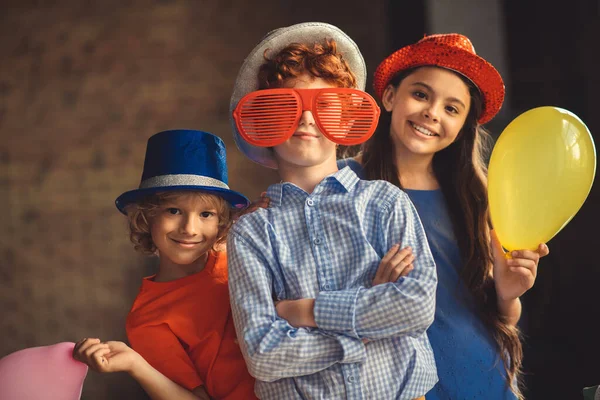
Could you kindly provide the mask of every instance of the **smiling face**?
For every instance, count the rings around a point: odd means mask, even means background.
[[[211,195],[199,195],[192,193],[167,198],[162,202],[150,220],[150,231],[152,240],[158,251],[160,262],[159,266],[161,273],[178,269],[183,269],[189,273],[198,272],[204,268],[208,253],[219,238],[219,221],[220,217],[219,204],[221,199]]]
[[[457,137],[464,124],[470,109],[471,97],[469,93],[469,89],[463,80],[454,72],[436,67],[421,67],[403,79],[397,87],[390,85],[386,88],[382,97],[382,103],[386,110],[392,113],[390,133],[398,156],[404,155],[428,157],[432,159],[434,154],[452,144]]]
[[[335,163],[336,151],[336,145],[321,133],[316,124],[313,115],[310,111],[304,111],[302,114],[295,132],[289,140],[282,144],[274,147],[274,152],[280,168],[287,166],[304,167],[309,167],[328,164]],[[296,78],[292,78],[285,81],[283,87],[287,88],[308,89],[330,88],[337,87],[332,84],[324,80],[305,73]]]

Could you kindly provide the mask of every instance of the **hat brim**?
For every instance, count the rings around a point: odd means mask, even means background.
[[[491,120],[501,109],[505,94],[505,87],[501,76],[491,63],[479,56],[462,49],[434,42],[423,42],[403,47],[388,57],[378,66],[374,75],[374,92],[380,100],[385,89],[394,76],[407,69],[424,66],[435,66],[445,68],[457,72],[471,81],[479,90],[482,96],[483,108],[478,122],[483,124]]]
[[[207,186],[200,186],[182,185],[180,186],[157,187],[138,189],[128,191],[120,195],[115,201],[115,205],[121,213],[126,214],[125,208],[129,205],[138,202],[147,196],[162,192],[185,191],[200,191],[209,193],[221,197],[226,201],[234,208],[242,208],[249,205],[249,200],[243,195],[235,191],[223,188],[218,188]]]
[[[356,43],[345,33],[335,26],[326,23],[316,22],[298,24],[275,30],[266,35],[263,39],[250,53],[246,58],[237,76],[230,102],[229,116],[235,142],[238,148],[251,160],[269,168],[277,169],[277,164],[272,151],[268,148],[254,146],[246,142],[240,135],[233,118],[233,111],[243,96],[259,89],[258,82],[258,74],[260,66],[265,62],[264,54],[268,49],[268,54],[275,54],[292,43],[312,44],[316,42],[321,42],[325,39],[334,39],[338,49],[354,74],[357,81],[357,89],[365,90],[367,73],[365,61]]]

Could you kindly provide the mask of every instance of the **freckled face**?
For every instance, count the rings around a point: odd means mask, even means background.
[[[295,132],[289,140],[282,144],[274,147],[274,152],[279,164],[285,164],[305,167],[323,164],[332,159],[335,160],[336,154],[336,145],[322,134],[316,124],[313,116],[310,111],[304,111],[301,117],[297,128]],[[294,79],[289,79],[284,83],[284,87],[289,88],[308,89],[331,88],[336,87],[320,78],[317,78],[307,74],[304,74]]]

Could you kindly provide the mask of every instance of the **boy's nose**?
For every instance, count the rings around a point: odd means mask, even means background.
[[[197,219],[192,216],[189,216],[183,220],[181,225],[180,228],[181,232],[189,235],[193,235],[197,234],[198,227],[199,221],[195,220]]]
[[[308,125],[314,125],[315,123],[315,121],[313,115],[311,111],[303,111],[300,118],[299,125],[303,125],[301,124]]]

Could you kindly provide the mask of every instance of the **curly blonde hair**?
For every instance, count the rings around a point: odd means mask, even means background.
[[[170,191],[168,192],[160,192],[144,198],[138,202],[130,204],[125,207],[129,228],[129,236],[131,241],[134,245],[134,249],[148,255],[152,255],[156,254],[157,249],[152,239],[151,232],[151,228],[152,218],[157,215],[161,207],[165,204],[180,196],[194,196],[198,199],[216,208],[219,220],[217,240],[213,245],[213,250],[217,250],[226,240],[226,235],[231,225],[234,213],[234,209],[222,197],[207,192],[197,191]]]

